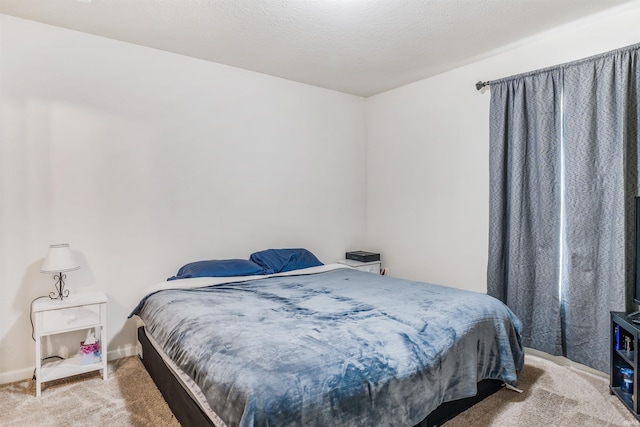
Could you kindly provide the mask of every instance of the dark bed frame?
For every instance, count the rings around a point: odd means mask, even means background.
[[[149,340],[143,327],[138,327],[138,339],[142,346],[142,362],[181,425],[186,427],[215,426],[206,414],[181,385]],[[444,403],[434,410],[421,422],[416,427],[437,427],[499,390],[502,386],[502,382],[497,380],[484,380],[477,383],[478,391],[476,396]]]

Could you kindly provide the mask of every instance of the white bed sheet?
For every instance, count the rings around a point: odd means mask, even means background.
[[[147,296],[161,290],[172,289],[189,289],[229,283],[240,282],[259,279],[264,279],[272,277],[289,276],[320,273],[330,271],[342,268],[352,269],[352,267],[342,264],[334,263],[319,266],[273,274],[244,276],[222,277],[204,277],[180,279],[156,283],[141,290],[135,299],[136,305]]]

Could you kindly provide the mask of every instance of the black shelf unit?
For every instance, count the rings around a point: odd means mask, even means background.
[[[616,395],[631,412],[640,420],[640,406],[638,400],[638,393],[640,389],[638,382],[640,375],[640,365],[638,362],[638,356],[640,352],[640,325],[633,323],[627,313],[621,312],[611,312],[611,332],[610,347],[611,351],[610,372],[610,393]],[[621,388],[623,381],[623,377],[621,369],[626,368],[633,370],[633,393],[626,392]],[[630,344],[630,349],[626,351],[626,342]],[[618,333],[619,335],[618,339],[615,338]],[[640,319],[640,315],[636,318]],[[618,342],[618,348],[616,348]]]

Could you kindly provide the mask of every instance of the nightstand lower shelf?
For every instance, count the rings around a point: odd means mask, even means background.
[[[40,382],[46,382],[58,379],[104,369],[104,365],[102,361],[85,365],[81,365],[81,360],[79,356],[75,356],[70,358],[62,360],[55,360],[43,362],[40,371]]]

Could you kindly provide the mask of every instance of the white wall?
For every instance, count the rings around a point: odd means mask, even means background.
[[[382,252],[384,263],[393,276],[449,285],[486,293],[486,274],[488,239],[488,142],[489,90],[476,91],[474,84],[480,80],[492,80],[570,61],[640,42],[640,5],[635,4],[592,17],[535,37],[485,59],[443,74],[366,99],[367,141],[367,232],[368,248]]]
[[[135,305],[136,290],[172,276],[183,263],[202,259],[248,257],[251,252],[270,247],[307,247],[327,263],[342,257],[345,250],[362,247],[365,240],[365,140],[364,99],[247,71],[11,17],[0,15],[0,118],[2,124],[0,154],[0,382],[31,376],[35,360],[29,320],[29,301],[54,289],[52,277],[38,273],[50,243],[68,242],[81,258],[81,269],[67,274],[71,291],[104,290],[110,299],[108,306],[109,351],[119,356],[130,352],[135,341],[134,323],[125,319]]]

